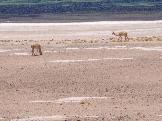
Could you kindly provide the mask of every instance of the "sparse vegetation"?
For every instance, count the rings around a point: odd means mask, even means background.
[[[132,42],[155,42],[162,41],[161,37],[159,36],[149,36],[151,37],[147,36],[149,37],[135,37],[129,38],[129,41]],[[115,38],[112,37],[108,39],[112,42],[119,42],[119,40],[114,37]]]

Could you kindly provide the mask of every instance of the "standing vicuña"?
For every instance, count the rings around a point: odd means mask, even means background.
[[[35,51],[36,49],[38,53],[39,52],[40,55],[42,55],[41,45],[39,44],[33,44],[32,46],[31,44],[32,51],[32,55],[36,56]]]
[[[112,35],[119,36],[118,41],[119,39],[122,40],[122,36],[126,37],[125,38],[125,42],[127,40],[129,40],[128,35],[128,33],[126,32],[121,32],[117,33],[113,32]]]

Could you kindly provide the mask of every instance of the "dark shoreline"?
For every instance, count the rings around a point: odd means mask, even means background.
[[[156,11],[152,12],[132,12],[128,13],[110,12],[93,12],[85,13],[87,12],[77,13],[67,13],[45,14],[34,14],[18,15],[8,14],[0,15],[0,23],[43,23],[61,23],[78,22],[87,22],[92,21],[90,22],[101,21],[149,21],[158,20],[162,20],[162,11]]]

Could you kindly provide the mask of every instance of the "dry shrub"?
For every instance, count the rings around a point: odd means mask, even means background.
[[[79,103],[82,105],[91,105],[89,104],[91,103],[86,100],[82,101]]]

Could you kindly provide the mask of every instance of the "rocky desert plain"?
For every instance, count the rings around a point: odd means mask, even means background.
[[[92,22],[70,23],[1,23],[0,26],[0,121],[162,121],[162,21],[112,21]],[[39,43],[42,47],[43,56],[31,56],[31,44]],[[113,31],[117,33],[121,31],[125,31],[128,32],[129,41],[119,41],[117,36],[112,35]]]

